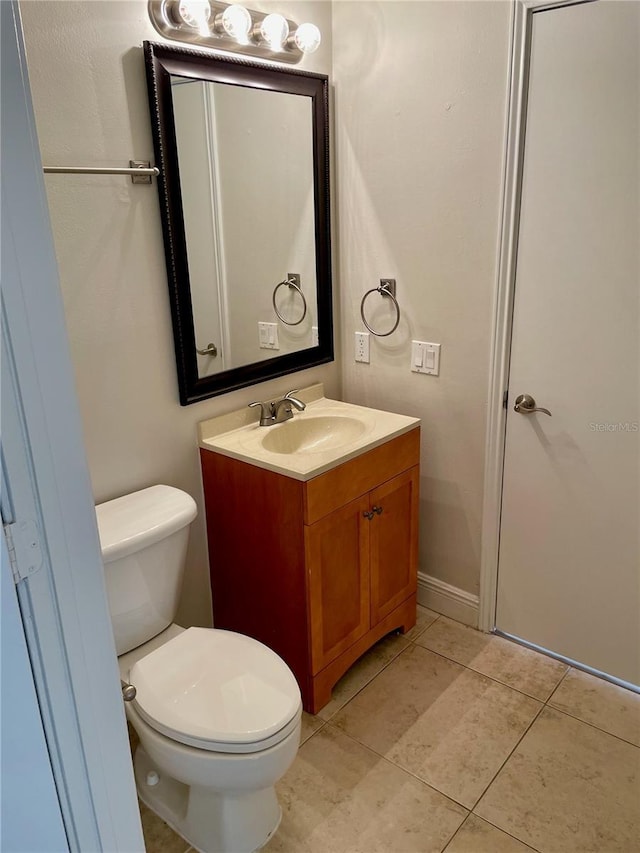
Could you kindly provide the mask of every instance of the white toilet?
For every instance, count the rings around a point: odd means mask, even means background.
[[[173,623],[184,567],[189,527],[197,513],[194,499],[175,488],[159,485],[104,503],[96,508],[112,622],[122,679],[136,686],[136,699],[126,703],[126,715],[141,739],[134,760],[137,789],[141,799],[201,853],[248,853],[263,846],[277,829],[281,814],[273,786],[294,761],[299,743],[302,707],[299,688],[289,668],[274,652],[252,638],[228,631],[200,628],[183,629]]]

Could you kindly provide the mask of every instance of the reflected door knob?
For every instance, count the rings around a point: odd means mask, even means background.
[[[551,416],[551,413],[548,409],[536,406],[536,401],[531,395],[525,394],[521,394],[516,398],[514,406],[514,411],[524,414],[530,414],[538,412]]]
[[[202,349],[198,349],[196,346],[196,352],[200,355],[207,355],[213,357],[217,357],[217,346],[213,343],[209,343],[206,348]]]

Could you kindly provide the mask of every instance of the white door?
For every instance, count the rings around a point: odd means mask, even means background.
[[[44,732],[25,638],[4,535],[0,539],[1,586],[0,651],[1,692],[4,697],[1,722],[2,775],[5,781],[0,802],[0,849],[17,853],[62,853],[69,850]]]
[[[0,116],[2,163],[0,187],[1,373],[0,499],[2,520],[11,531],[17,577],[15,588],[4,563],[1,600],[2,679],[2,780],[0,849],[6,853],[60,851],[127,853],[144,850],[115,649],[106,596],[99,541],[68,346],[34,118],[17,0],[0,2],[0,74],[2,81]]]
[[[215,117],[212,88],[213,84],[181,78],[173,78],[172,94],[183,204],[183,213],[186,242],[199,378],[213,375],[229,368],[227,348],[223,330],[223,318],[225,310],[225,289],[220,223],[215,140]]]
[[[603,1],[535,12],[533,20],[506,436],[496,626],[502,631],[630,683],[640,685],[640,597],[639,314],[640,3]],[[523,393],[551,412],[517,413],[513,405]]]

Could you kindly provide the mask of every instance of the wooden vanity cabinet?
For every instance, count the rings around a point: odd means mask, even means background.
[[[416,612],[419,427],[304,483],[201,448],[215,626],[248,634],[272,648],[287,662],[299,682],[305,710],[315,713],[330,700],[333,685],[368,648],[391,630],[407,631],[415,624]]]

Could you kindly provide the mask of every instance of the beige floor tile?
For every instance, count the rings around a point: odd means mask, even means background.
[[[140,810],[146,853],[184,853],[190,846],[187,841],[176,833],[160,818],[144,804],[140,802]]]
[[[467,807],[474,805],[539,711],[541,703],[416,645],[412,645],[332,719],[332,723],[350,735]]]
[[[292,767],[278,786],[278,794],[283,810],[283,820],[277,833],[264,850],[273,853],[402,853],[440,853],[468,813],[464,809],[328,725],[302,747]]]
[[[479,672],[542,701],[546,701],[568,669],[567,665],[508,640],[481,632],[442,616],[415,641],[419,644]]]
[[[403,635],[391,634],[381,640],[359,659],[335,685],[330,702],[319,711],[317,716],[327,721],[367,684],[392,660],[409,646],[410,642]]]
[[[545,708],[474,810],[481,816],[544,853],[631,853],[638,850],[640,835],[640,749],[617,738],[550,708]]]
[[[403,635],[407,639],[413,641],[429,627],[434,622],[438,619],[440,614],[419,605],[417,607],[417,616],[415,626]]]
[[[471,814],[456,834],[446,849],[446,853],[530,853],[531,848],[498,829],[475,815]]]
[[[571,669],[549,700],[550,705],[623,739],[640,746],[640,695],[579,670]]]
[[[318,717],[303,711],[302,715],[300,745],[301,745],[319,729],[324,723],[324,721]]]

